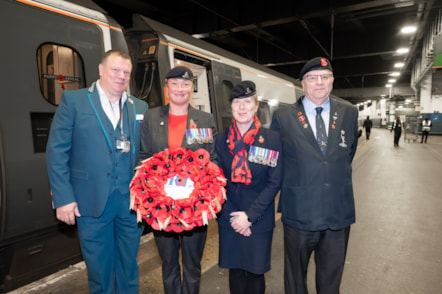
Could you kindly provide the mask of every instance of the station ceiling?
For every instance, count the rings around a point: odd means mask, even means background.
[[[279,0],[267,1],[235,0],[183,0],[179,1],[151,0],[94,0],[94,2],[106,11],[123,26],[130,26],[132,13],[139,13],[191,35],[198,35],[203,40],[297,79],[300,69],[308,59],[318,56],[325,56],[331,60],[335,76],[334,89],[355,89],[378,87],[385,87],[392,71],[398,71],[402,74],[397,78],[396,85],[410,86],[412,64],[422,49],[422,38],[431,10],[441,6],[440,0],[374,0],[370,1],[354,0],[327,0],[283,1]],[[408,25],[417,25],[417,32],[406,35],[400,33],[402,27]],[[395,52],[401,47],[409,48],[409,53],[401,55]],[[344,97],[355,104],[362,97]],[[394,68],[394,64],[400,62],[405,63],[402,68]]]

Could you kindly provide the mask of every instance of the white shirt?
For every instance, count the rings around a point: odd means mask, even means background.
[[[327,136],[328,136],[329,127],[330,109],[330,101],[329,97],[322,105],[317,105],[312,102],[305,97],[304,97],[302,101],[307,117],[316,138],[316,113],[317,115],[316,108],[318,107],[322,107],[323,109],[321,113],[322,118],[324,122]]]
[[[101,105],[105,113],[111,122],[115,130],[120,120],[120,108],[119,104],[120,100],[118,100],[114,103],[112,104],[107,96],[101,87],[99,83],[99,79],[96,84],[100,99]],[[127,96],[126,92],[124,92],[121,99],[122,103],[121,107],[123,108],[127,100]]]

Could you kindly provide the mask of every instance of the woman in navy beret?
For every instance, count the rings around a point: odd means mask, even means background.
[[[263,127],[256,115],[259,104],[257,97],[255,84],[251,81],[243,81],[233,88],[230,98],[232,112],[234,119],[229,128],[217,137],[215,146],[218,157],[218,165],[222,168],[227,179],[227,199],[218,218],[219,232],[219,267],[229,268],[229,281],[230,293],[252,293],[257,294],[265,292],[265,282],[264,273],[270,270],[271,250],[273,231],[275,224],[275,213],[274,200],[280,188],[282,176],[281,152],[281,141],[278,133]]]

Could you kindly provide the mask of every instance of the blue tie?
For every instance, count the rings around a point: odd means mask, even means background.
[[[316,136],[318,144],[323,154],[325,155],[327,146],[327,137],[324,122],[322,118],[321,113],[323,109],[322,107],[315,107],[317,113],[316,116]]]

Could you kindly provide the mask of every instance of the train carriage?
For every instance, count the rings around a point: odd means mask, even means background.
[[[2,96],[0,100],[0,262],[0,281],[5,290],[10,290],[82,259],[75,228],[62,225],[56,220],[52,205],[46,168],[45,151],[50,124],[62,91],[84,87],[97,79],[99,63],[104,51],[113,48],[128,50],[121,28],[114,20],[100,12],[67,2],[54,0],[34,1],[15,1],[1,0],[0,5],[1,37],[4,42],[0,49],[2,60]]]

